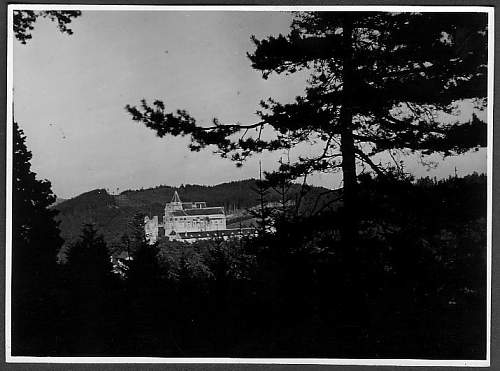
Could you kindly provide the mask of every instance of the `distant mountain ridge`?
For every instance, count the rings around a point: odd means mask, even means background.
[[[68,245],[78,238],[83,224],[88,223],[94,223],[109,245],[117,244],[125,231],[128,223],[136,213],[142,213],[149,216],[163,216],[165,203],[170,201],[176,189],[182,201],[206,201],[208,206],[224,206],[227,215],[237,210],[244,210],[258,205],[258,199],[255,191],[256,185],[256,179],[248,179],[209,186],[188,184],[177,187],[163,185],[152,188],[137,190],[126,190],[117,195],[111,195],[104,189],[98,189],[83,193],[73,198],[60,202],[52,207],[60,211],[56,219],[60,222],[61,236]],[[315,198],[329,190],[322,187],[311,187],[308,198]],[[267,198],[267,202],[277,202],[280,198],[277,192],[270,191]],[[300,185],[295,184],[291,187],[290,194],[297,194],[300,190]]]

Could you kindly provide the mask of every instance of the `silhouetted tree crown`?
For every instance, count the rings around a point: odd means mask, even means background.
[[[158,249],[156,245],[148,245],[145,241],[137,247],[133,255],[133,259],[129,264],[129,269],[127,275],[129,284],[133,287],[153,288],[157,286],[160,278],[160,270],[157,256],[158,252]]]
[[[58,212],[48,207],[55,201],[55,196],[52,192],[50,182],[46,180],[39,180],[31,169],[32,154],[27,148],[25,142],[26,138],[16,122],[14,123],[13,138],[13,216],[13,267],[14,277],[29,275],[33,281],[25,284],[36,284],[53,275],[56,264],[56,255],[63,242],[59,235],[58,223],[54,219]]]
[[[50,338],[53,328],[46,329],[46,323],[53,319],[54,305],[54,288],[57,282],[57,265],[56,256],[63,242],[59,235],[58,223],[54,219],[58,211],[48,208],[55,200],[49,181],[37,179],[36,175],[31,169],[32,154],[27,148],[23,131],[14,122],[13,135],[12,216],[12,351],[14,355],[37,354],[48,350],[53,344],[54,338]],[[49,341],[39,342],[39,337],[42,332],[49,337]]]
[[[109,284],[112,276],[112,265],[110,255],[102,235],[99,235],[95,227],[91,224],[87,224],[83,226],[81,238],[70,247],[67,256],[67,264],[72,282],[77,287],[84,287],[101,289]]]
[[[60,31],[69,35],[73,34],[73,32],[68,26],[72,21],[73,18],[77,18],[81,15],[81,11],[49,11],[15,10],[13,19],[14,33],[17,40],[24,44],[30,39],[32,38],[31,32],[34,28],[34,24],[38,17],[47,18],[54,22],[57,22],[57,26]]]

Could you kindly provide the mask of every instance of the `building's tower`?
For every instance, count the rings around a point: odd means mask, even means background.
[[[181,203],[181,201],[177,191],[175,191],[172,199],[171,203]]]
[[[166,212],[169,212],[177,210],[183,210],[182,203],[178,194],[176,190],[175,192],[171,201],[171,202],[166,204],[165,209]]]
[[[171,201],[165,205],[164,225],[165,235],[167,236],[171,231],[176,230],[176,226],[175,219],[173,213],[174,211],[183,210],[182,202],[176,190]]]

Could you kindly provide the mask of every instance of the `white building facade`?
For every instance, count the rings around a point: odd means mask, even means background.
[[[155,243],[159,238],[166,237],[172,240],[178,240],[187,236],[187,233],[202,232],[207,235],[216,235],[218,231],[225,231],[227,227],[226,224],[226,216],[223,207],[206,207],[206,202],[182,202],[176,190],[175,192],[172,201],[166,204],[163,219],[160,224],[157,216],[151,218],[145,217],[145,231],[146,237],[150,243]]]

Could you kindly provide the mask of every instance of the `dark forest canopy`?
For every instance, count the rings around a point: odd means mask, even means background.
[[[364,163],[379,175],[386,175],[386,166],[373,162],[373,155],[399,150],[415,151],[422,155],[440,153],[446,156],[463,153],[474,148],[486,146],[486,124],[474,116],[471,123],[459,124],[457,108],[461,100],[472,100],[480,110],[486,108],[487,62],[487,15],[482,13],[399,13],[377,12],[321,12],[307,13],[297,12],[294,16],[288,35],[271,36],[262,40],[252,37],[256,49],[248,54],[252,67],[262,72],[264,79],[273,73],[287,75],[302,70],[310,71],[310,78],[304,96],[297,97],[294,103],[283,104],[270,98],[261,102],[261,108],[257,113],[260,119],[253,124],[223,123],[214,118],[212,127],[201,126],[186,110],[169,111],[164,102],[156,99],[151,105],[144,99],[139,106],[125,106],[133,119],[155,131],[158,135],[189,136],[191,140],[190,149],[196,151],[213,144],[223,157],[229,157],[239,165],[250,155],[264,151],[287,150],[300,143],[308,142],[324,148],[317,156],[302,156],[294,163],[281,165],[281,171],[287,172],[291,178],[304,177],[313,172],[343,171],[345,196],[353,200],[357,181],[356,163]],[[457,115],[457,122],[446,124],[439,121],[440,111]],[[264,128],[272,128],[275,136],[266,140],[262,134]]]
[[[332,233],[331,220],[342,218],[335,211],[319,218],[285,221],[279,224],[275,233],[246,240],[211,240],[185,244],[164,239],[157,244],[137,249],[123,276],[108,278],[102,238],[85,238],[86,233],[73,245],[86,250],[78,265],[67,264],[71,280],[60,281],[67,292],[61,301],[66,308],[57,320],[64,330],[56,355],[121,355],[175,357],[236,357],[373,358],[484,359],[486,352],[486,248],[486,176],[474,174],[463,178],[453,177],[439,181],[429,178],[400,181],[360,176],[361,219],[360,248],[356,252],[355,270],[338,254],[339,242]],[[108,250],[128,248],[128,243],[123,241],[114,247],[108,244]],[[94,261],[98,254],[86,254],[94,248],[100,249],[100,259]],[[359,278],[354,284],[352,274]],[[102,269],[92,269],[97,263]],[[141,191],[126,193],[133,196]]]
[[[47,329],[43,327],[44,320],[51,315],[53,308],[50,304],[40,305],[40,303],[54,303],[52,288],[55,283],[55,272],[57,271],[56,256],[64,241],[60,237],[59,223],[54,220],[58,211],[48,208],[55,200],[50,181],[38,179],[31,166],[32,153],[28,150],[24,133],[17,123],[13,122],[12,193],[12,287],[12,346],[13,352],[28,352],[33,345],[46,350],[50,346],[48,341],[43,345],[37,344],[36,337],[40,332],[44,332],[48,337],[53,333],[52,329]]]

